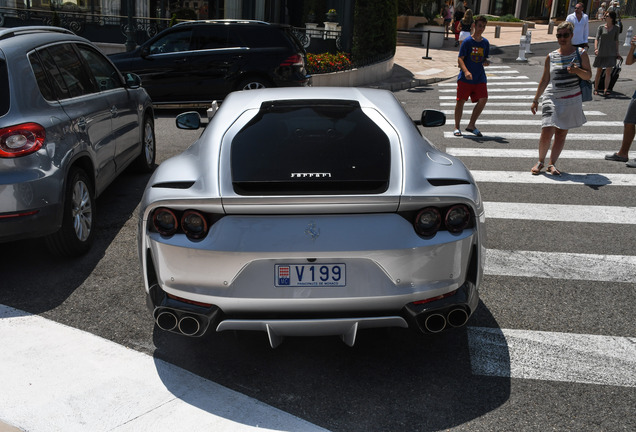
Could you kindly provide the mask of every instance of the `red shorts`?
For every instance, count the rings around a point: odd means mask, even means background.
[[[466,100],[470,97],[472,102],[475,103],[480,99],[488,97],[487,87],[486,83],[481,83],[473,84],[467,83],[463,81],[457,81],[457,96],[456,100]]]

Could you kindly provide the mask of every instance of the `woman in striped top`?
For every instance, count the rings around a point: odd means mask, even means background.
[[[592,75],[589,57],[585,51],[572,45],[573,25],[566,21],[558,26],[556,35],[559,45],[559,49],[549,53],[545,60],[544,71],[531,107],[532,114],[536,114],[539,103],[539,99],[543,94],[542,103],[542,129],[539,141],[539,160],[530,172],[535,175],[539,174],[544,167],[545,161],[553,136],[554,140],[550,156],[550,162],[546,169],[550,174],[557,175],[562,173],[554,166],[564,146],[567,134],[569,129],[581,126],[587,121],[583,113],[581,92],[579,84],[580,79],[589,80]]]

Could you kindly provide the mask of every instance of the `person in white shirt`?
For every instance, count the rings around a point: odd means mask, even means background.
[[[572,40],[572,44],[573,46],[587,49],[589,46],[588,42],[589,34],[589,20],[588,15],[583,12],[584,8],[583,3],[577,3],[575,7],[575,12],[567,16],[566,21],[571,22],[574,27],[574,34]]]

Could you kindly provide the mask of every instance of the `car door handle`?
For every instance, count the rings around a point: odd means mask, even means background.
[[[77,124],[78,128],[83,131],[86,129],[87,123],[85,117],[80,117]]]
[[[180,58],[182,59],[178,59],[174,60],[174,63],[184,63],[188,60],[185,58]]]
[[[112,106],[110,109],[111,114],[114,118],[117,115],[118,111],[116,107],[117,106]]]

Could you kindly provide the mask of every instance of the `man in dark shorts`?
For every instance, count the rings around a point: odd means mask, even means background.
[[[472,102],[476,103],[466,130],[479,137],[483,136],[476,126],[476,121],[486,105],[488,97],[486,82],[486,75],[484,67],[490,64],[488,59],[490,46],[488,40],[482,37],[487,24],[485,16],[480,15],[475,18],[474,34],[463,41],[459,51],[458,63],[461,70],[458,77],[457,86],[457,100],[455,110],[455,136],[462,136],[460,125],[465,102],[470,98]]]
[[[632,143],[636,135],[636,92],[635,92],[628,107],[624,122],[624,127],[622,143],[618,152],[604,156],[606,160],[621,162],[626,162],[626,166],[629,167],[636,168],[636,159],[629,161],[628,157],[628,153]],[[635,61],[634,54],[636,47],[636,35],[631,39],[631,44],[629,52],[625,60],[625,65],[632,65]]]

